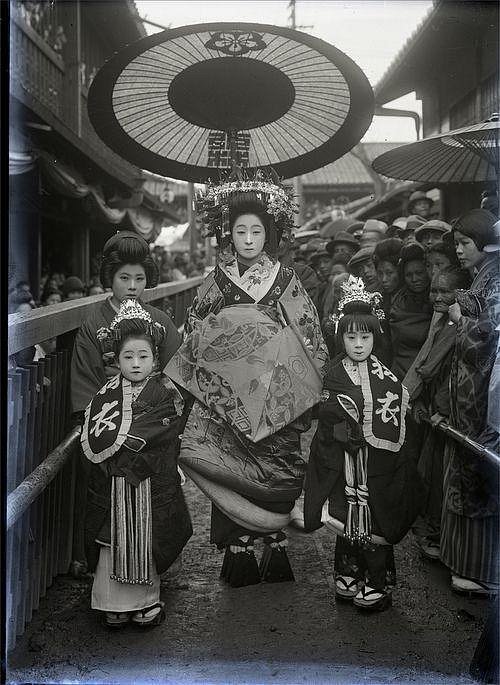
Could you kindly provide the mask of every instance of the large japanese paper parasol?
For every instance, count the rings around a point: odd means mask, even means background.
[[[285,327],[256,306],[240,305],[223,310],[217,314],[209,314],[185,341],[165,368],[166,374],[231,425],[254,442],[278,431],[320,401],[322,385],[321,376],[299,334],[291,324]]]
[[[482,123],[433,136],[420,141],[396,148],[377,157],[371,164],[375,171],[393,178],[438,183],[484,182],[497,180],[499,165],[499,135],[500,121],[488,121]]]
[[[328,43],[296,30],[264,24],[242,23],[211,23],[181,27],[149,36],[129,45],[111,58],[98,72],[89,90],[88,101],[89,117],[97,133],[110,148],[133,164],[165,176],[197,182],[219,179],[217,169],[230,169],[233,161],[249,169],[273,167],[281,177],[290,178],[328,164],[350,150],[366,132],[373,115],[373,93],[365,74],[348,56]]]

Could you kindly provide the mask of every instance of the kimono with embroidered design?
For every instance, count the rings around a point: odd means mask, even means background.
[[[452,362],[450,383],[451,405],[450,424],[475,440],[487,426],[488,386],[496,355],[498,333],[496,329],[500,322],[500,282],[498,254],[494,253],[486,258],[479,268],[468,291],[457,290],[457,300],[461,307],[462,316],[457,325],[456,346]],[[453,445],[453,453],[449,466],[446,497],[447,508],[454,513],[474,517],[498,515],[498,491],[495,470],[472,455],[464,448]]]
[[[316,309],[293,270],[264,256],[240,276],[237,260],[232,258],[218,265],[201,286],[189,312],[184,343],[164,371],[189,391],[194,372],[198,374],[198,384],[204,388],[203,395],[197,394],[183,434],[179,463],[199,464],[205,476],[269,508],[273,503],[280,502],[290,510],[300,494],[306,465],[300,451],[300,433],[310,425],[307,410],[318,401],[321,384],[319,379],[317,394],[304,390],[304,406],[298,409],[293,405],[299,401],[290,391],[290,374],[286,364],[280,366],[280,373],[272,379],[269,400],[260,402],[267,410],[265,437],[250,441],[245,430],[241,429],[248,393],[260,394],[259,373],[246,389],[243,378],[221,379],[207,366],[200,378],[200,370],[194,371],[195,364],[203,364],[198,355],[199,338],[213,325],[228,331],[227,344],[217,350],[217,355],[226,355],[228,365],[235,362],[246,352],[239,337],[258,335],[261,330],[267,343],[262,345],[263,357],[243,361],[262,367],[261,378],[266,375],[271,352],[273,336],[289,324],[300,339],[296,347],[298,367],[305,362],[312,364],[320,379],[327,354]],[[247,319],[235,325],[232,316],[232,306]]]

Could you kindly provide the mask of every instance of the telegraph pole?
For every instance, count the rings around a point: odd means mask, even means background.
[[[288,4],[289,14],[289,27],[293,29],[297,28],[296,27],[296,0],[289,0]]]
[[[293,178],[293,185],[295,200],[298,204],[299,212],[295,217],[295,223],[298,228],[303,224],[303,198],[301,176],[297,176]],[[296,0],[289,0],[288,5],[289,15],[288,19],[289,27],[296,30]]]

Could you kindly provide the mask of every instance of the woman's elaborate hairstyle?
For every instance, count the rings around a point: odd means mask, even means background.
[[[100,279],[104,288],[111,288],[114,276],[121,266],[125,264],[133,264],[142,265],[145,271],[146,277],[146,287],[151,288],[157,286],[159,279],[159,275],[158,268],[150,253],[149,247],[145,240],[140,236],[129,231],[123,231],[110,238],[104,246],[103,251],[100,273]]]
[[[344,333],[357,332],[370,332],[374,334],[374,338],[379,335],[381,331],[379,319],[373,313],[373,306],[367,303],[366,302],[351,302],[345,305],[344,310],[344,314],[338,323],[338,334],[341,339]]]
[[[135,300],[125,300],[121,305],[119,311],[112,321],[109,327],[103,327],[97,330],[97,338],[103,348],[105,353],[117,356],[126,340],[132,338],[148,339],[154,354],[165,339],[167,330],[161,323],[154,322],[150,314]]]
[[[381,296],[378,292],[371,293],[367,291],[362,279],[351,276],[340,285],[343,293],[336,310],[329,320],[328,325],[329,333],[333,332],[339,335],[341,340],[344,333],[358,331],[381,333],[381,326],[380,321],[386,317],[380,306]]]
[[[195,201],[195,208],[202,221],[202,237],[215,236],[220,250],[224,252],[228,250],[232,241],[231,230],[235,216],[250,212],[258,214],[266,229],[266,251],[275,257],[280,240],[291,240],[293,236],[294,215],[298,212],[294,199],[293,188],[284,186],[273,169],[258,170],[250,174],[245,170],[235,168],[226,181],[215,185],[209,182],[205,192],[198,195]],[[254,206],[251,211],[247,203]]]
[[[123,319],[115,328],[115,335],[113,339],[113,350],[117,358],[126,341],[130,339],[144,339],[150,344],[153,354],[156,354],[159,347],[163,341],[165,336],[165,330],[163,326],[151,326],[142,319]]]
[[[398,238],[392,237],[394,238],[386,238],[375,245],[373,256],[373,260],[376,267],[382,262],[388,262],[397,267],[401,255],[401,251],[403,247],[403,241]]]

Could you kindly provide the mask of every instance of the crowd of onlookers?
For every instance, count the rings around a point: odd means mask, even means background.
[[[409,390],[411,413],[407,425],[407,443],[413,452],[426,487],[423,513],[414,526],[414,532],[424,555],[430,559],[441,559],[452,571],[452,589],[472,595],[487,595],[498,589],[498,469],[466,447],[446,439],[434,429],[437,425],[449,423],[466,438],[495,451],[499,449],[498,382],[499,377],[498,332],[500,328],[500,224],[497,198],[489,194],[478,207],[449,222],[431,216],[432,201],[419,191],[410,198],[411,216],[399,217],[388,224],[376,219],[353,221],[329,239],[314,238],[306,244],[293,246],[284,257],[293,265],[317,307],[331,358],[338,352],[332,315],[342,296],[342,284],[352,275],[361,278],[369,291],[381,293],[380,306],[385,315],[374,352]]]
[[[181,280],[204,275],[206,268],[205,252],[201,251],[196,251],[192,256],[187,253],[183,253],[173,254],[160,247],[153,247],[152,256],[158,266],[160,275],[160,282],[167,282]]]
[[[43,275],[40,285],[40,298],[35,301],[30,283],[24,280],[19,281],[10,291],[8,297],[9,313],[26,313],[37,307],[58,304],[62,302],[100,294],[105,292],[98,276],[92,276],[88,283],[84,283],[78,276],[68,275],[59,272]],[[198,250],[191,258],[187,253],[173,255],[161,248],[154,248],[151,255],[159,267],[160,277],[160,283],[181,280],[204,275],[206,271],[206,265],[204,253]]]

